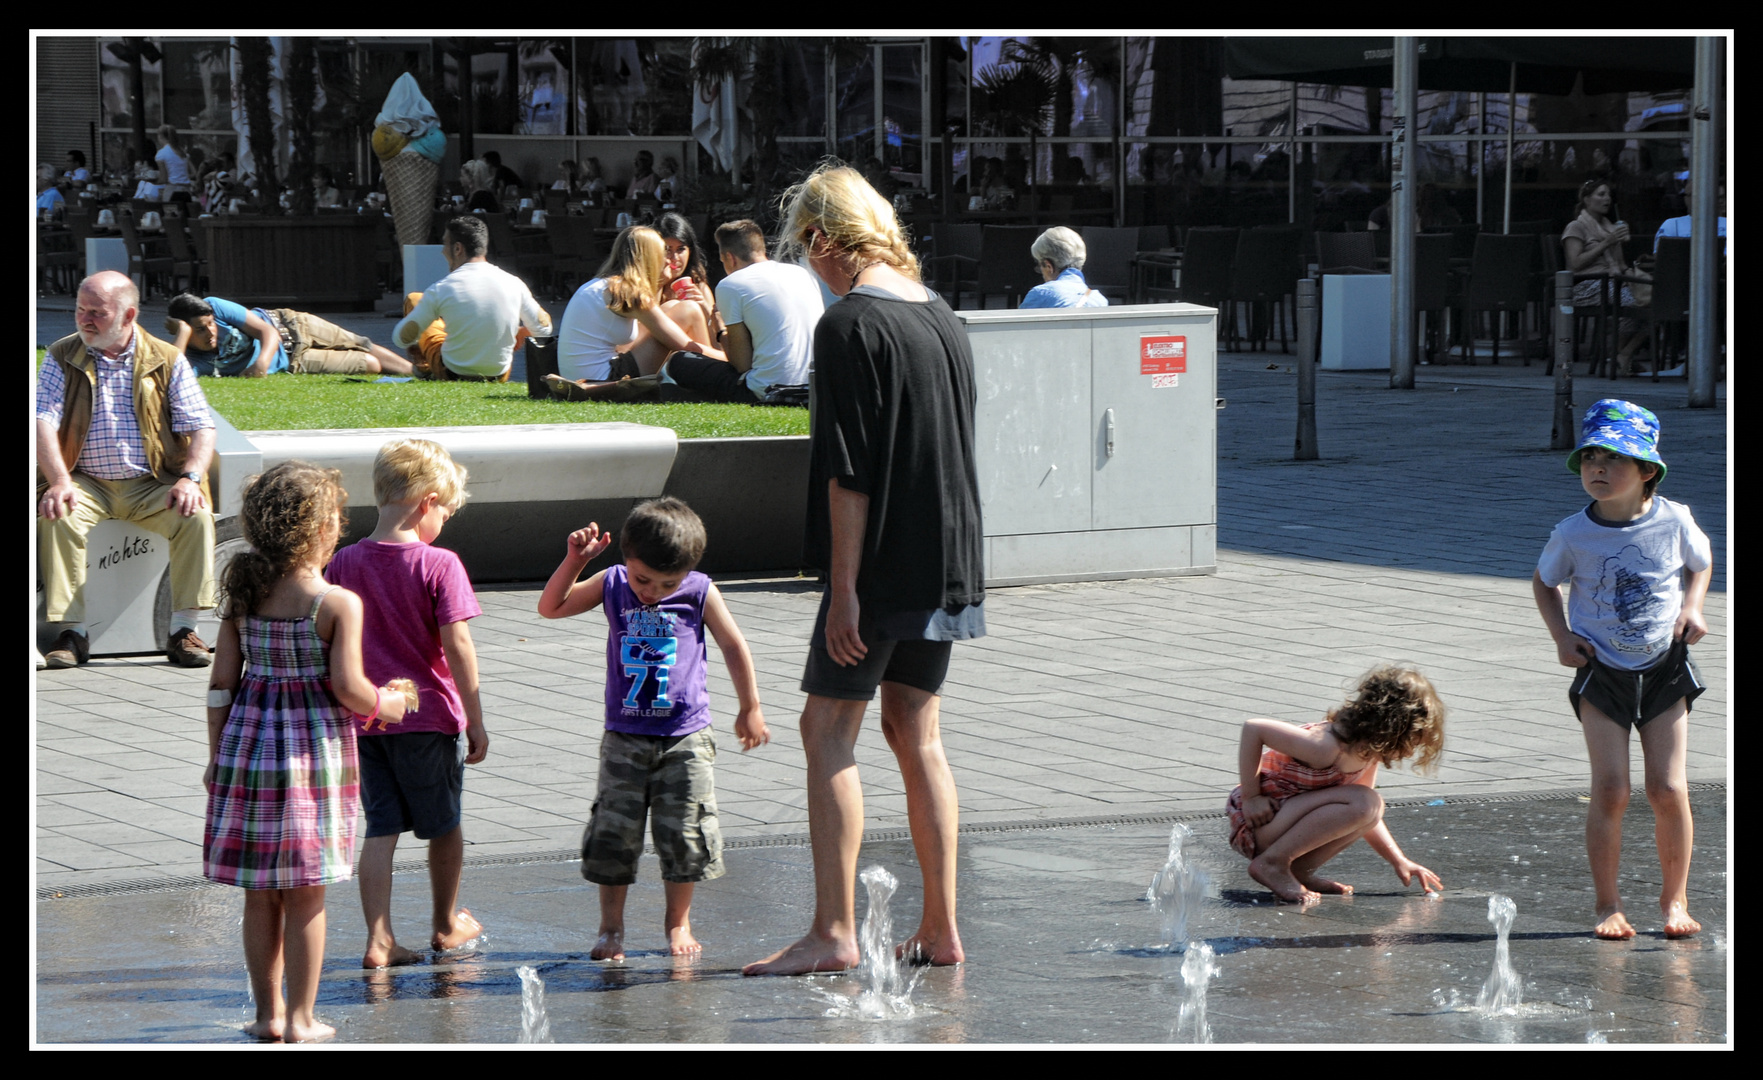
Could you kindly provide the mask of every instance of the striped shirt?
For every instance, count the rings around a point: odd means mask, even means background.
[[[132,398],[134,356],[139,339],[138,333],[115,359],[106,358],[98,350],[87,348],[96,362],[97,377],[94,394],[92,422],[78,460],[78,471],[99,479],[123,480],[151,473]],[[215,426],[196,378],[187,361],[180,355],[173,365],[169,388],[173,431],[185,433]],[[66,386],[63,367],[50,358],[39,369],[36,403],[36,418],[59,430]]]

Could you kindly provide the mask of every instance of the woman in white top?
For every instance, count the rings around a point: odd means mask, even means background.
[[[572,298],[561,321],[558,338],[559,381],[579,385],[655,374],[673,351],[691,351],[725,360],[724,356],[687,333],[668,313],[668,307],[691,301],[662,301],[667,276],[665,247],[659,233],[645,226],[633,226],[621,232],[595,278],[582,286]],[[575,396],[555,386],[561,396]]]
[[[188,195],[192,190],[192,181],[188,160],[179,144],[177,129],[172,125],[166,124],[158,128],[155,134],[160,145],[155,157],[158,166],[157,183],[166,190],[167,195],[180,192]]]

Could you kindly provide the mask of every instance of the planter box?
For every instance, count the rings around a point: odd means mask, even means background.
[[[193,226],[206,230],[211,294],[225,297],[248,307],[289,307],[305,310],[372,310],[380,294],[375,254],[383,219],[378,216],[338,213],[306,218],[227,216],[195,219]]]

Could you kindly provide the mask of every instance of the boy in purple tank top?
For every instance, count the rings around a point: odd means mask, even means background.
[[[578,583],[583,568],[612,544],[595,523],[568,535],[568,552],[542,594],[537,611],[546,618],[564,618],[604,606],[609,624],[605,694],[606,731],[602,739],[597,797],[582,842],[582,876],[600,887],[601,924],[592,959],[623,959],[624,903],[643,849],[643,826],[648,817],[662,868],[666,905],[664,924],[673,956],[702,951],[690,928],[689,911],[695,884],[724,874],[712,772],[715,753],[706,683],[704,630],[716,639],[740,703],[734,730],[745,751],[769,741],[748,646],[711,579],[694,571],[707,543],[702,521],[683,501],[667,496],[637,506],[618,537],[625,560]]]

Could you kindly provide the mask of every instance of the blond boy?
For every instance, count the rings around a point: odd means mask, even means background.
[[[463,857],[461,806],[464,766],[484,761],[488,745],[481,710],[476,656],[467,620],[482,614],[468,577],[455,553],[431,545],[465,497],[466,473],[439,444],[421,438],[387,442],[376,457],[373,477],[379,524],[368,538],[338,551],[327,569],[327,580],[357,592],[364,605],[363,661],[370,678],[412,677],[421,705],[390,730],[372,725],[360,734],[361,794],[368,827],[359,867],[361,899],[369,934],[362,967],[375,968],[420,961],[422,955],[397,944],[390,918],[393,858],[399,835],[407,830],[429,843],[429,867],[433,905],[431,948],[442,951],[462,947],[484,932],[469,910],[456,907]]]

